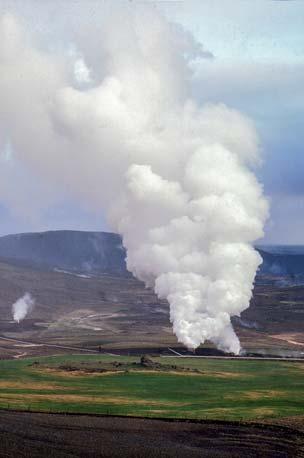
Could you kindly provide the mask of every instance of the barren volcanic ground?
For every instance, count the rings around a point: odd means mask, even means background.
[[[5,263],[0,263],[0,335],[33,342],[38,344],[42,342],[85,347],[96,349],[99,345],[105,348],[121,348],[151,346],[165,346],[176,343],[168,318],[168,303],[160,302],[153,293],[132,277],[127,277],[103,275],[90,277],[81,275],[32,269],[28,267],[16,266]],[[19,324],[12,322],[11,304],[26,291],[30,291],[36,300],[36,306],[27,318]],[[24,346],[20,343],[14,344],[2,340],[0,355],[20,354],[25,351],[29,354],[45,352],[45,348]]]
[[[144,349],[157,351],[171,346],[182,349],[172,332],[169,317],[169,307],[166,301],[160,301],[151,290],[145,288],[143,284],[132,277],[102,274],[88,275],[39,269],[3,260],[0,264],[0,336],[28,341],[32,344],[0,340],[0,357],[15,356],[19,357],[37,354],[60,353],[61,349],[42,346],[43,343],[82,347],[96,350],[100,345],[103,350],[128,349]],[[259,285],[255,287],[254,296],[250,308],[243,313],[242,317],[234,319],[234,324],[243,346],[246,350],[273,353],[293,351],[300,355],[304,348],[304,287],[298,286],[281,288],[274,285]],[[13,302],[28,290],[36,299],[36,307],[20,325],[12,321],[11,307]],[[207,344],[204,348],[213,347]]]
[[[304,456],[303,445],[303,434],[299,432],[285,428],[263,425],[237,424],[221,422],[216,423],[212,422],[195,423],[189,422],[171,422],[156,420],[66,415],[54,415],[11,412],[0,412],[0,435],[1,445],[0,456],[8,458],[18,456],[35,458],[48,457],[101,457],[108,458],[113,457],[138,458],[145,457],[149,458],[158,457],[186,458],[191,457],[233,458],[241,458],[245,456],[249,458],[299,458]]]

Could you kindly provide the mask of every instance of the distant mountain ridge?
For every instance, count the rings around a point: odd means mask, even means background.
[[[304,254],[300,254],[278,253],[279,252],[273,253],[267,252],[263,250],[259,249],[258,250],[263,259],[263,263],[260,267],[260,274],[268,274],[276,276],[304,276]]]
[[[0,237],[0,257],[4,258],[8,261],[13,261],[21,263],[24,265],[29,264],[42,268],[61,269],[73,272],[100,273],[116,274],[121,275],[128,275],[125,262],[125,251],[122,245],[121,237],[117,234],[105,232],[90,232],[63,230],[61,231],[51,231],[36,233],[28,233],[9,235]]]
[[[67,270],[73,272],[96,273],[103,273],[121,275],[130,275],[126,268],[125,258],[126,254],[121,238],[118,234],[107,232],[90,232],[65,230],[33,233],[14,234],[0,237],[0,257],[5,258],[8,262],[21,263],[42,268]],[[282,246],[274,246],[272,247],[261,247],[257,248],[263,259],[263,263],[260,268],[259,273],[277,276],[284,275],[295,276],[304,274],[304,250],[302,246],[289,248]]]

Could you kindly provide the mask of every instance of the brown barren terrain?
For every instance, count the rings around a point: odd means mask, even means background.
[[[0,262],[0,337],[15,339],[25,342],[19,342],[0,339],[0,358],[69,353],[75,352],[75,348],[94,350],[127,352],[138,351],[152,351],[158,353],[170,347],[184,350],[174,336],[169,318],[169,307],[166,301],[160,301],[150,289],[146,289],[142,283],[131,277],[104,275],[83,277],[76,274],[43,270]],[[279,355],[283,352],[297,352],[299,357],[304,349],[304,287],[294,286],[281,288],[274,285],[264,285],[258,284],[255,288],[250,308],[243,312],[241,319],[234,319],[234,326],[244,349],[250,352],[265,352]],[[20,324],[12,321],[11,305],[28,290],[36,298],[36,307]],[[212,349],[212,345],[208,343],[203,346],[204,350]],[[58,347],[54,345],[76,347],[71,349]]]
[[[299,458],[304,456],[304,434],[295,430],[278,426],[221,422],[202,422],[168,421],[144,419],[77,415],[66,415],[12,412],[2,411],[0,415],[0,457],[56,458],[77,456],[82,457],[126,458],[159,457],[186,458],[190,457],[239,458],[243,457],[254,458]]]

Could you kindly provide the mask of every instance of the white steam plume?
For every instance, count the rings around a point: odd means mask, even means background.
[[[26,316],[26,315],[32,311],[35,304],[35,300],[34,299],[31,295],[30,293],[25,293],[22,297],[17,300],[12,306],[13,319],[18,323],[23,320]]]
[[[268,209],[262,190],[252,171],[252,167],[259,162],[259,150],[256,132],[250,120],[222,104],[199,106],[191,98],[191,60],[212,57],[193,37],[179,26],[168,22],[152,8],[131,8],[105,11],[99,34],[90,34],[90,29],[75,38],[78,51],[90,69],[91,87],[79,88],[70,59],[43,51],[24,38],[24,32],[12,15],[5,15],[0,26],[0,127],[5,126],[18,159],[45,178],[94,208],[105,210],[112,228],[122,234],[127,253],[127,268],[170,303],[170,316],[177,339],[191,349],[208,339],[224,350],[239,353],[240,343],[231,325],[230,316],[238,315],[248,307],[256,270],[262,260],[251,244],[261,236]]]

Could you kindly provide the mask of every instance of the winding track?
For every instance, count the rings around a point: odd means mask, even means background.
[[[79,347],[67,346],[55,344],[46,343],[42,342],[37,342],[21,340],[13,338],[6,337],[4,336],[0,336],[0,340],[8,341],[16,343],[20,343],[29,345],[33,345],[42,346],[61,349],[65,349],[79,351],[87,353],[87,352],[97,354],[100,352],[97,350],[87,349]],[[106,354],[110,355],[110,353],[103,353]]]
[[[190,358],[214,359],[225,360],[254,360],[277,361],[304,362],[304,358],[282,357],[277,357],[237,356],[231,356],[197,355],[183,355],[172,349],[173,348],[168,347],[168,350],[175,354],[173,355],[159,355],[162,357],[169,357]],[[57,344],[53,344],[42,342],[36,342],[18,339],[10,337],[0,336],[0,340],[29,345],[46,346],[44,347],[63,349],[86,353],[101,354],[118,357],[121,355],[103,351],[101,353],[97,350],[90,349],[79,347],[61,345]]]

